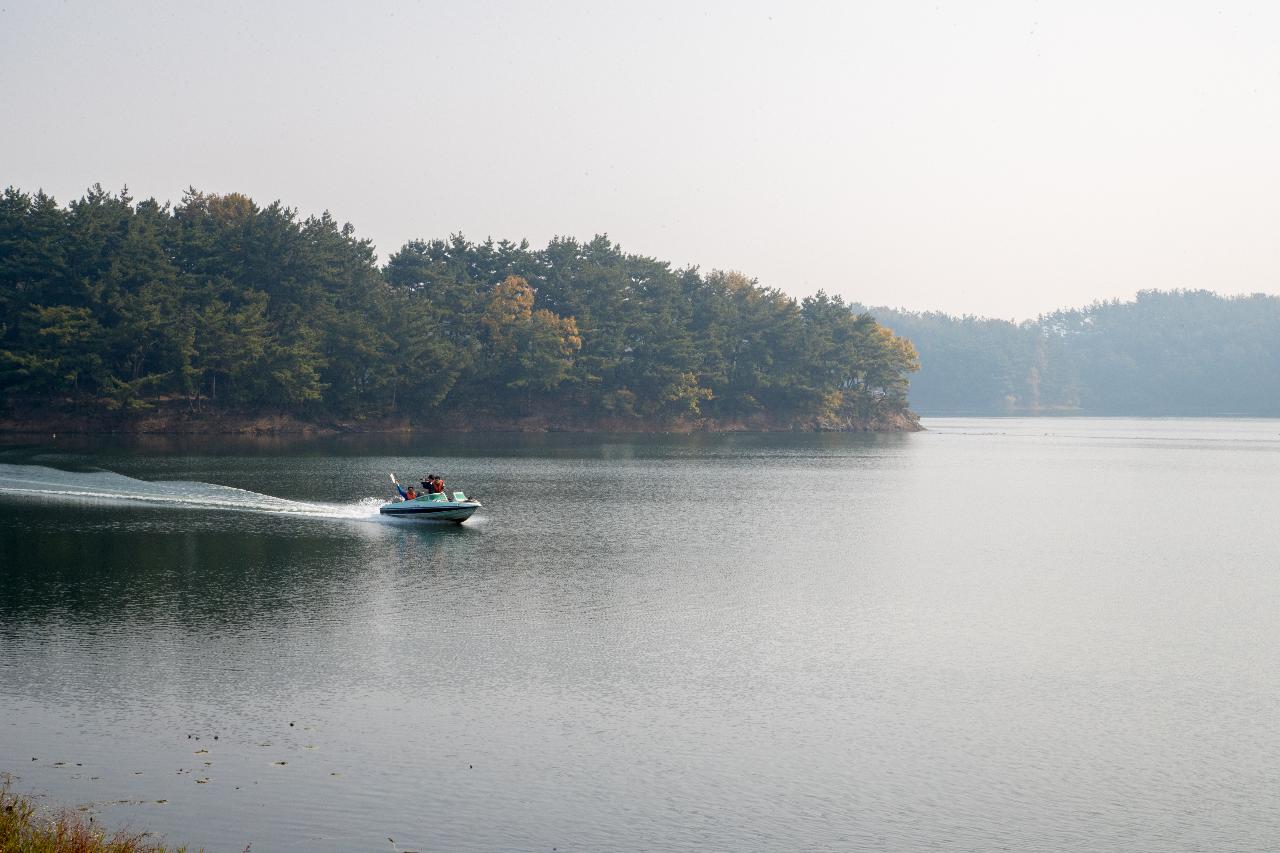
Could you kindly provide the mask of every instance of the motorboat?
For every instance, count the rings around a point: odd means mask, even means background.
[[[389,476],[399,496],[379,507],[380,514],[415,521],[448,522],[460,524],[465,521],[482,505],[479,501],[469,498],[461,491],[430,493],[424,492],[409,500],[393,473]]]
[[[379,507],[379,514],[416,521],[451,522],[460,524],[468,519],[482,505],[479,501],[468,498],[462,491],[456,491],[451,494],[441,493],[421,494],[411,501],[399,497]]]

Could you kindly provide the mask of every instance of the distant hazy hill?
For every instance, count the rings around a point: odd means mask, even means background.
[[[911,406],[923,414],[1022,414],[1071,412],[1106,415],[1280,415],[1280,298],[1264,295],[1223,297],[1207,291],[1142,291],[1134,301],[1097,303],[1081,310],[1061,311],[1019,324],[998,320],[876,308],[868,309],[883,324],[916,344],[922,368],[910,385]]]

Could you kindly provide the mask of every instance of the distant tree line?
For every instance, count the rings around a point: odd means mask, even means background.
[[[837,298],[821,294],[798,301],[736,273],[676,269],[655,259],[625,253],[607,238],[553,240],[544,250],[506,241],[475,243],[462,238],[408,242],[379,267],[371,244],[328,215],[304,218],[278,202],[262,207],[241,194],[213,195],[190,189],[176,207],[95,188],[64,207],[47,195],[9,188],[0,199],[0,392],[10,410],[52,405],[81,411],[135,413],[162,403],[198,412],[273,411],[309,418],[409,416],[424,424],[480,416],[625,422],[707,421],[846,428],[906,409],[907,375],[918,366],[912,345]]]
[[[1023,323],[880,308],[871,309],[876,318],[911,340],[919,350],[921,370],[912,383],[912,405],[924,414],[1036,414],[1073,412],[1104,415],[1280,415],[1280,298],[1262,294],[1227,298],[1204,290],[1141,291],[1133,301],[1098,302],[1084,309],[1060,311]]]

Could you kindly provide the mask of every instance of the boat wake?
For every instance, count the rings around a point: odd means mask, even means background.
[[[118,502],[180,508],[240,511],[316,518],[379,522],[378,507],[384,500],[372,497],[345,504],[297,501],[211,483],[176,481],[144,481],[109,471],[71,472],[41,466],[0,464],[0,493],[52,500]]]

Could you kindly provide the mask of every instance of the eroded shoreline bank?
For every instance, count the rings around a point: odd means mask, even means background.
[[[663,434],[770,432],[915,432],[925,430],[916,414],[909,411],[887,411],[868,418],[781,420],[764,416],[732,420],[695,419],[665,421],[619,418],[554,419],[543,415],[520,417],[492,416],[453,416],[434,420],[420,421],[405,417],[361,420],[325,419],[307,420],[284,414],[213,414],[182,412],[160,412],[121,416],[53,412],[0,416],[0,434],[23,435],[79,434],[88,435],[202,435],[323,436],[354,434],[443,432],[578,433]]]

